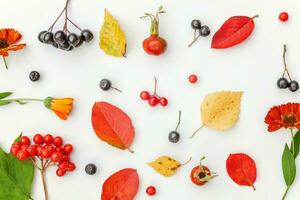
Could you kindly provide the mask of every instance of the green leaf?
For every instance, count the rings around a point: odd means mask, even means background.
[[[294,153],[294,158],[296,158],[297,157],[299,153],[300,141],[300,131],[298,131],[294,136],[294,150],[293,155]]]
[[[19,200],[26,200],[31,199],[30,195],[34,176],[34,167],[30,161],[20,161],[14,156],[5,152],[0,147],[0,199]]]
[[[294,181],[296,174],[296,166],[294,157],[289,148],[287,144],[286,144],[283,152],[282,159],[282,168],[285,181],[287,186],[291,186]]]
[[[11,92],[4,92],[0,93],[0,99],[3,99],[11,95],[12,94],[14,93]]]
[[[11,102],[7,100],[0,100],[0,106],[4,106],[10,104]]]

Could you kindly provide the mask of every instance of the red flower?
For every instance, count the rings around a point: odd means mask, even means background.
[[[265,123],[268,124],[268,131],[271,132],[275,131],[283,127],[286,128],[294,128],[300,129],[300,103],[288,103],[279,106],[275,106],[270,109],[266,117],[265,118]]]

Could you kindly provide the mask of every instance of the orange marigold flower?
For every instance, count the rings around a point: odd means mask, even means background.
[[[10,51],[17,51],[25,47],[27,45],[25,44],[16,44],[22,37],[22,35],[17,31],[13,29],[0,29],[0,55],[2,55],[6,68],[8,68],[5,57],[6,57],[10,54],[7,53]]]
[[[51,110],[60,118],[64,120],[66,120],[71,112],[72,111],[73,103],[74,99],[72,98],[64,98],[60,99],[49,97],[47,97],[44,101],[44,103],[45,107]]]
[[[265,123],[268,124],[268,131],[271,132],[278,130],[283,127],[286,128],[295,128],[300,129],[300,103],[288,103],[281,105],[272,107],[265,118]]]

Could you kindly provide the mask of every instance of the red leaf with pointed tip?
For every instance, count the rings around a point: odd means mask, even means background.
[[[132,144],[135,134],[134,128],[130,119],[129,116],[120,109],[106,102],[96,102],[93,107],[92,112],[92,122],[93,128],[97,136],[102,140],[113,146],[123,150],[128,149],[130,152],[130,145]]]
[[[102,187],[102,191],[101,200],[133,200],[135,196],[138,191],[139,185],[139,178],[136,170],[134,169],[128,168],[119,171],[110,176],[104,183]]]
[[[227,172],[230,177],[233,181],[239,185],[244,186],[251,186],[255,191],[254,183],[256,180],[257,172],[256,165],[253,159],[249,156],[245,154],[241,153],[236,153],[238,154],[230,154],[230,155],[227,159],[226,164]]]
[[[255,26],[254,22],[254,18],[258,17],[259,16],[255,16],[251,18],[246,16],[235,16],[228,19],[215,34],[212,40],[211,48],[219,49],[223,49],[231,47],[236,45],[242,42],[248,38],[251,34],[253,31]]]

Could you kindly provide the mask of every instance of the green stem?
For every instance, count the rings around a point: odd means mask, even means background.
[[[6,68],[7,70],[8,68],[7,62],[5,56],[3,56],[3,60]]]
[[[293,130],[294,129],[290,128],[291,138],[292,136],[291,147],[291,152],[293,155],[294,157],[295,150],[294,139],[294,135]]]
[[[286,200],[285,199],[290,188],[290,186],[288,186],[285,191],[284,196],[283,194],[282,200]]]
[[[45,100],[41,99],[26,98],[18,98],[14,99],[5,99],[6,103],[7,102],[13,103],[11,102],[19,103],[27,103],[31,101],[38,102],[42,102]]]

